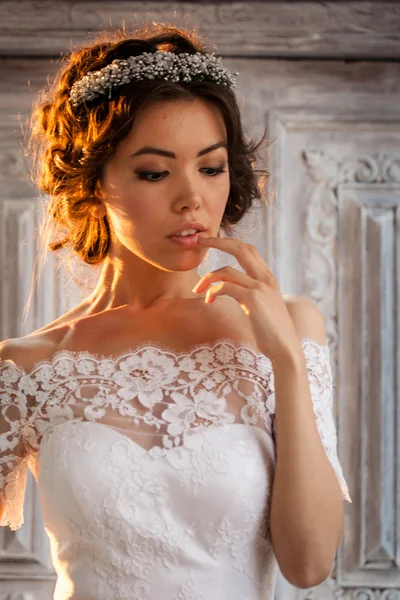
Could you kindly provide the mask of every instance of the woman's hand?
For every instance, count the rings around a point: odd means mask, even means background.
[[[237,300],[243,310],[250,320],[258,348],[272,361],[288,355],[302,355],[300,341],[275,277],[266,265],[255,246],[236,239],[214,237],[216,238],[199,238],[199,245],[213,247],[233,255],[245,272],[245,274],[230,266],[223,267],[204,275],[192,290],[196,293],[201,293],[211,284],[216,281],[222,281],[208,288],[205,299],[205,303],[211,303],[218,295],[227,295]]]

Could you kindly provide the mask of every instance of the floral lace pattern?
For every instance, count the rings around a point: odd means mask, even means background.
[[[5,507],[0,523],[16,530],[23,524],[23,504],[26,474],[29,465],[38,483],[46,529],[51,542],[54,565],[58,575],[55,598],[74,598],[64,591],[70,588],[86,599],[129,598],[148,600],[165,596],[166,581],[169,597],[179,600],[223,597],[227,579],[232,578],[232,598],[272,598],[276,564],[269,539],[268,513],[275,458],[275,405],[273,371],[269,359],[250,344],[223,339],[194,347],[187,354],[145,343],[114,358],[83,352],[60,351],[26,371],[11,361],[0,361],[0,503]],[[336,431],[332,413],[332,379],[328,346],[302,339],[315,415],[322,442],[340,483],[344,498],[351,500],[336,453]]]

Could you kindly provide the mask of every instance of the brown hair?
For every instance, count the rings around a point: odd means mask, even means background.
[[[258,143],[253,139],[246,141],[235,94],[226,86],[206,81],[178,83],[161,80],[133,81],[116,90],[110,99],[93,101],[74,108],[69,101],[71,86],[89,72],[99,70],[117,58],[123,58],[157,50],[179,53],[209,52],[215,50],[209,48],[196,31],[154,22],[129,34],[122,30],[99,37],[94,42],[71,53],[46,90],[39,95],[32,114],[29,146],[33,157],[33,177],[35,182],[49,197],[43,216],[40,234],[46,250],[55,251],[66,247],[89,265],[100,264],[106,257],[110,248],[111,230],[107,215],[100,219],[92,216],[90,209],[96,202],[95,189],[103,168],[118,144],[129,132],[139,110],[153,102],[183,98],[202,98],[218,107],[223,117],[227,132],[230,192],[220,228],[229,231],[231,225],[239,222],[252,205],[253,200],[263,198],[263,186],[269,172],[255,169],[258,150],[265,139],[265,134]]]

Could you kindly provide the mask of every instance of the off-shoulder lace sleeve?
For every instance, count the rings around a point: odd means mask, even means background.
[[[345,500],[352,502],[349,492],[337,454],[337,436],[333,413],[333,381],[329,349],[328,344],[321,345],[310,339],[303,339],[301,343],[305,354],[310,391],[318,429],[320,436],[328,458],[336,474],[342,491],[342,495]]]
[[[8,526],[12,531],[21,527],[24,521],[23,516],[23,507],[25,492],[29,452],[28,447],[28,440],[31,430],[29,425],[28,380],[24,372],[11,361],[0,361],[0,526]]]

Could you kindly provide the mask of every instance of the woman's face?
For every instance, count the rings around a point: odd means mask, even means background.
[[[140,112],[128,136],[119,143],[113,156],[105,166],[101,182],[103,215],[106,210],[112,226],[118,249],[111,248],[111,255],[126,256],[126,250],[158,268],[169,271],[181,271],[197,268],[208,249],[197,245],[191,249],[178,246],[168,237],[184,223],[198,220],[206,229],[204,237],[212,237],[217,235],[229,194],[230,187],[225,125],[219,110],[211,104],[199,99],[158,102]],[[208,151],[204,151],[220,143],[221,147]]]

